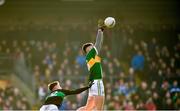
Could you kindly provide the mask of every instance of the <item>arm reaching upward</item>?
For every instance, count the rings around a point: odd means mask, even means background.
[[[101,49],[103,42],[103,33],[102,29],[98,29],[98,32],[97,33],[95,46],[98,52],[99,53]]]

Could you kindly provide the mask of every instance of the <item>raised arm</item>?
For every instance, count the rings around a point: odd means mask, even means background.
[[[103,42],[103,33],[102,29],[98,29],[97,35],[96,38],[95,46],[98,52],[99,53],[101,49]]]

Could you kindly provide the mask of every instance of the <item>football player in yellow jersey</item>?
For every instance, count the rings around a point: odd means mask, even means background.
[[[103,31],[105,27],[103,21],[99,21],[98,26],[98,30],[96,38],[96,42],[95,44],[91,43],[85,43],[82,47],[82,49],[84,53],[86,56],[86,63],[90,74],[89,75],[89,81],[94,81],[92,86],[89,90],[88,100],[87,101],[86,106],[80,108],[77,110],[103,110],[104,101],[105,97],[104,88],[102,70],[101,60],[100,55],[100,51],[103,41]]]

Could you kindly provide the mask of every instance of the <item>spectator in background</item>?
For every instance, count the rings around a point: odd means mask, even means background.
[[[132,101],[129,101],[125,103],[124,108],[125,111],[134,110],[135,110],[134,106]]]
[[[162,103],[160,95],[156,92],[153,92],[152,96],[153,100],[157,107],[157,111],[158,110],[162,108]]]
[[[86,66],[85,65],[85,59],[86,59],[84,55],[83,56],[82,51],[79,51],[79,54],[76,58],[76,62],[82,67]]]
[[[38,96],[40,101],[42,101],[44,98],[47,92],[46,93],[46,88],[44,84],[41,84],[39,87],[38,92]]]
[[[173,93],[178,92],[179,94],[180,90],[180,87],[178,87],[178,82],[175,80],[174,82],[173,80],[173,84],[170,88],[170,93]]]
[[[129,69],[129,73],[127,77],[127,81],[131,82],[135,82],[135,79],[134,70],[131,66]]]
[[[129,95],[130,95],[134,94],[137,90],[137,88],[132,80],[131,82],[130,80],[129,85],[128,91]]]
[[[176,73],[178,73],[179,76],[180,74],[180,54],[179,53],[175,53],[175,61],[174,65],[175,63]]]
[[[147,100],[147,101],[145,105],[145,107],[147,110],[154,111],[156,110],[156,106],[153,101],[151,97]]]
[[[68,107],[69,109],[68,102],[67,101],[63,101],[61,107],[60,105],[58,109],[61,110],[69,110]]]
[[[144,81],[142,82],[141,83],[140,87],[139,87],[137,92],[143,102],[144,103],[145,103],[148,97],[148,93],[147,95],[148,91],[148,84]]]
[[[143,56],[141,51],[137,51],[139,52],[135,55],[133,57],[131,61],[131,64],[132,68],[136,71],[142,71],[144,68],[144,64],[145,60],[144,56]]]
[[[119,82],[120,82],[119,85],[118,93],[123,95],[126,96],[128,95],[128,89],[127,82],[126,84],[122,78]]]
[[[152,40],[148,45],[148,51],[151,57],[154,58],[155,57],[155,53],[154,53],[156,50],[157,45],[158,47],[156,38],[152,38]]]

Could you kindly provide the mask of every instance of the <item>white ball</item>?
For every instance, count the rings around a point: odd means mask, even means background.
[[[116,22],[114,18],[112,17],[108,17],[104,20],[104,24],[109,28],[113,28],[114,27]]]

